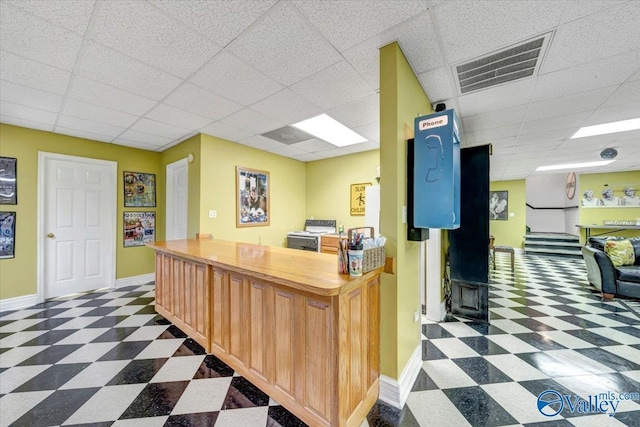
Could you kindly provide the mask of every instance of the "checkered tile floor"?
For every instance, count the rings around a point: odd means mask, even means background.
[[[548,425],[569,426],[640,425],[640,401],[620,402],[615,416],[571,413],[567,408],[553,418],[542,415],[536,407],[538,394],[550,388],[563,394],[585,396],[605,392],[640,392],[640,319],[617,301],[604,303],[587,286],[583,261],[516,256],[515,274],[511,272],[508,257],[499,254],[490,289],[491,325],[452,320],[447,322],[423,324],[423,368],[402,411],[377,402],[363,426],[448,426]],[[300,426],[304,424],[217,358],[204,353],[202,348],[154,311],[153,284],[56,299],[28,309],[0,313],[0,426],[90,425],[95,426]]]

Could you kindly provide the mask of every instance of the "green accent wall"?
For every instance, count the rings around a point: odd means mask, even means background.
[[[381,374],[398,379],[416,347],[420,345],[420,322],[414,322],[414,312],[421,309],[419,282],[419,243],[407,241],[406,236],[407,225],[402,222],[402,207],[406,205],[407,145],[405,141],[413,136],[414,117],[431,113],[431,103],[397,43],[395,42],[380,49],[380,156],[381,178],[381,233],[387,238],[386,254],[395,258],[396,274],[381,273],[381,343]]]
[[[489,233],[495,237],[495,245],[502,245],[511,246],[515,248],[522,248],[526,231],[526,180],[512,180],[510,181],[500,181],[490,182],[490,192],[497,191],[508,191],[508,213],[507,220],[489,220]],[[509,216],[510,213],[515,213],[514,217]]]
[[[605,185],[613,189],[615,196],[622,197],[624,186],[631,186],[637,189],[636,195],[640,195],[640,170],[635,171],[619,172],[612,173],[580,174],[578,177],[578,189],[576,196],[579,204],[582,199],[584,192],[589,189],[593,190],[595,198],[600,198]],[[640,207],[595,207],[589,208],[580,206],[579,211],[580,224],[596,224],[601,225],[606,220],[637,220],[640,216]],[[636,230],[623,231],[603,230],[591,229],[591,235],[602,234],[610,234],[629,237],[640,236],[640,231]],[[585,238],[585,231],[581,229],[580,239],[584,244]]]
[[[286,246],[286,234],[291,231],[304,228],[306,195],[305,184],[306,180],[305,163],[289,158],[280,156],[208,135],[201,134],[199,233],[212,233],[214,238],[281,247]],[[270,226],[265,226],[236,228],[236,166],[240,166],[269,172],[270,200]],[[208,218],[208,210],[217,210],[217,219]]]
[[[36,294],[37,290],[37,203],[38,151],[113,161],[118,162],[117,177],[116,269],[116,279],[150,273],[154,271],[155,265],[153,250],[145,247],[123,248],[123,211],[156,211],[156,237],[159,241],[164,238],[164,227],[157,226],[164,223],[164,173],[160,167],[160,153],[153,152],[47,132],[8,125],[0,123],[0,156],[16,157],[18,173],[17,179],[18,205],[0,205],[0,211],[16,211],[16,229],[15,258],[0,260],[0,300],[22,296]],[[135,171],[156,174],[156,198],[157,208],[124,208],[123,181],[123,171]]]
[[[338,223],[342,222],[345,229],[365,226],[365,216],[352,216],[350,212],[350,192],[351,184],[366,183],[377,185],[375,178],[380,160],[379,149],[311,162],[306,163],[306,216],[318,219],[336,219]]]

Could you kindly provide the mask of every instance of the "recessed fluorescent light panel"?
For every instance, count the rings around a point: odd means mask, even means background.
[[[607,165],[611,163],[616,160],[608,160],[606,161],[600,161],[580,163],[566,164],[553,165],[547,166],[541,166],[536,169],[536,171],[544,171],[566,169],[570,169],[592,167],[603,166]]]
[[[613,122],[590,126],[580,128],[571,138],[571,139],[591,136],[607,134],[640,129],[640,118],[614,122]]]
[[[345,126],[326,114],[322,114],[317,116],[291,125],[292,126],[339,147],[340,147],[368,141],[366,139]]]

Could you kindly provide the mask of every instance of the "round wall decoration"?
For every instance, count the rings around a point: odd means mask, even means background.
[[[569,199],[573,199],[574,196],[576,191],[576,176],[574,172],[570,172],[567,176],[566,181],[566,194]]]

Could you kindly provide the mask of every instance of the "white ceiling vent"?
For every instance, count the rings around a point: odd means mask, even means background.
[[[460,95],[528,77],[537,74],[552,33],[543,35],[489,55],[478,58],[466,63],[454,66],[454,73],[457,79]]]

